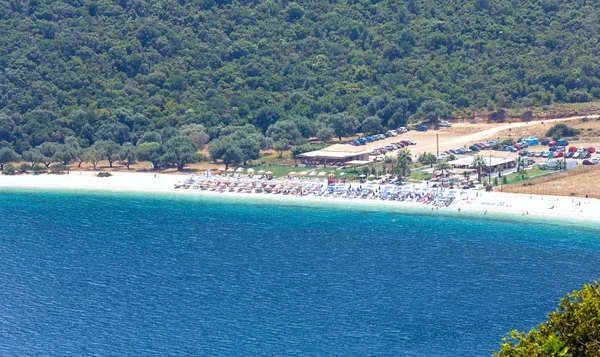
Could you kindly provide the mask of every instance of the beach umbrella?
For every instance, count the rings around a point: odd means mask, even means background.
[[[372,174],[367,177],[371,178],[375,178],[376,176]]]
[[[290,172],[289,171],[288,175],[294,175],[298,174],[294,171]]]
[[[343,172],[339,174],[342,176],[345,176],[346,174],[347,173]]]
[[[249,173],[253,173],[255,170],[252,168],[250,168],[246,171]]]
[[[239,167],[234,171],[239,172],[243,172],[244,170],[244,168],[240,167]]]
[[[270,175],[274,174],[272,173],[274,172],[268,171],[266,172],[265,173],[265,174]]]
[[[227,172],[232,172],[235,170],[232,168],[230,168],[225,171]]]
[[[226,168],[222,167],[217,170],[219,171],[225,171],[225,169]]]
[[[303,171],[298,174],[300,175],[308,175],[308,171]]]
[[[316,176],[317,174],[317,172],[315,171],[310,172],[308,175],[311,176]]]
[[[319,171],[318,176],[322,176],[326,175],[326,172],[320,172]]]
[[[365,178],[367,176],[363,174],[362,174],[357,177],[361,178]]]
[[[258,171],[259,174],[261,174],[265,173],[265,171],[261,169],[261,170]]]

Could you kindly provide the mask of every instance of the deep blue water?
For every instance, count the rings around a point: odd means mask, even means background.
[[[558,305],[558,298],[600,276],[600,231],[592,228],[425,215],[253,204],[196,197],[46,192],[24,192],[0,190],[0,356],[51,355],[139,356],[143,355],[298,356],[326,355],[337,356],[489,356],[509,329],[530,329]]]

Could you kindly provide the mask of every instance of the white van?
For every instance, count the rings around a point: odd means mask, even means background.
[[[380,162],[384,161],[385,157],[384,155],[377,155],[375,160],[376,162]]]
[[[385,137],[395,137],[399,134],[394,130],[391,130],[387,131],[385,135],[387,136]]]

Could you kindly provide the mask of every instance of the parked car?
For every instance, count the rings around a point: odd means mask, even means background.
[[[574,159],[578,159],[582,158],[582,152],[574,152],[572,158]]]
[[[437,124],[441,127],[451,127],[452,125],[453,124],[447,121],[442,121]]]
[[[536,152],[532,151],[529,151],[527,156],[530,157],[534,157],[536,156]]]
[[[544,151],[538,151],[535,156],[538,157],[542,157],[544,153]]]
[[[421,131],[424,132],[428,130],[427,126],[421,125],[419,126],[417,126],[416,129],[417,131]]]
[[[377,155],[376,158],[375,162],[376,160],[376,162],[380,162],[384,161],[384,155]]]
[[[585,165],[594,165],[598,163],[598,161],[595,162],[593,161],[598,159],[585,159],[587,160],[583,160],[582,164]]]
[[[557,142],[555,141],[549,141],[547,145],[550,146],[556,146],[557,144]]]
[[[385,133],[386,138],[387,137],[394,137],[398,135],[396,131],[392,130],[390,130]]]
[[[596,151],[597,150],[593,147],[589,147],[587,151],[587,152],[591,153],[595,153]]]
[[[550,152],[549,151],[545,151],[542,156],[544,158],[548,158],[550,156]]]
[[[564,154],[565,158],[572,158],[575,153],[576,152],[568,152]]]
[[[521,156],[526,156],[528,155],[528,151],[523,150],[518,153],[520,157]]]
[[[365,138],[367,141],[368,142],[374,142],[374,138],[372,136],[368,136]]]
[[[412,140],[407,140],[410,145],[416,145],[416,141]]]
[[[571,146],[568,148],[568,152],[572,153],[577,152],[577,148],[575,146]]]
[[[560,158],[564,156],[564,153],[561,151],[556,151],[553,157],[556,158]]]
[[[540,141],[540,144],[543,145],[549,145],[549,144],[551,140],[547,139],[544,139]]]
[[[520,150],[524,148],[519,144],[515,144],[511,147],[513,147],[518,150]]]
[[[569,142],[567,140],[561,139],[556,141],[556,144],[560,146],[565,146],[569,145]]]
[[[481,148],[477,147],[479,146],[473,145],[468,148],[472,150],[472,151],[476,151],[477,152],[481,150]]]
[[[404,133],[408,132],[408,128],[404,127],[400,127],[396,129],[397,133],[401,134]]]

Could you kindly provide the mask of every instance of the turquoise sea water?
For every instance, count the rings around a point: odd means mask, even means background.
[[[595,228],[515,221],[497,221],[459,216],[433,216],[336,208],[295,207],[176,195],[140,195],[1,190],[0,195],[0,356],[50,355],[103,355],[140,356],[144,355],[297,356],[321,355],[342,356],[488,356],[509,329],[530,329],[558,305],[558,298],[600,276],[600,231]]]

